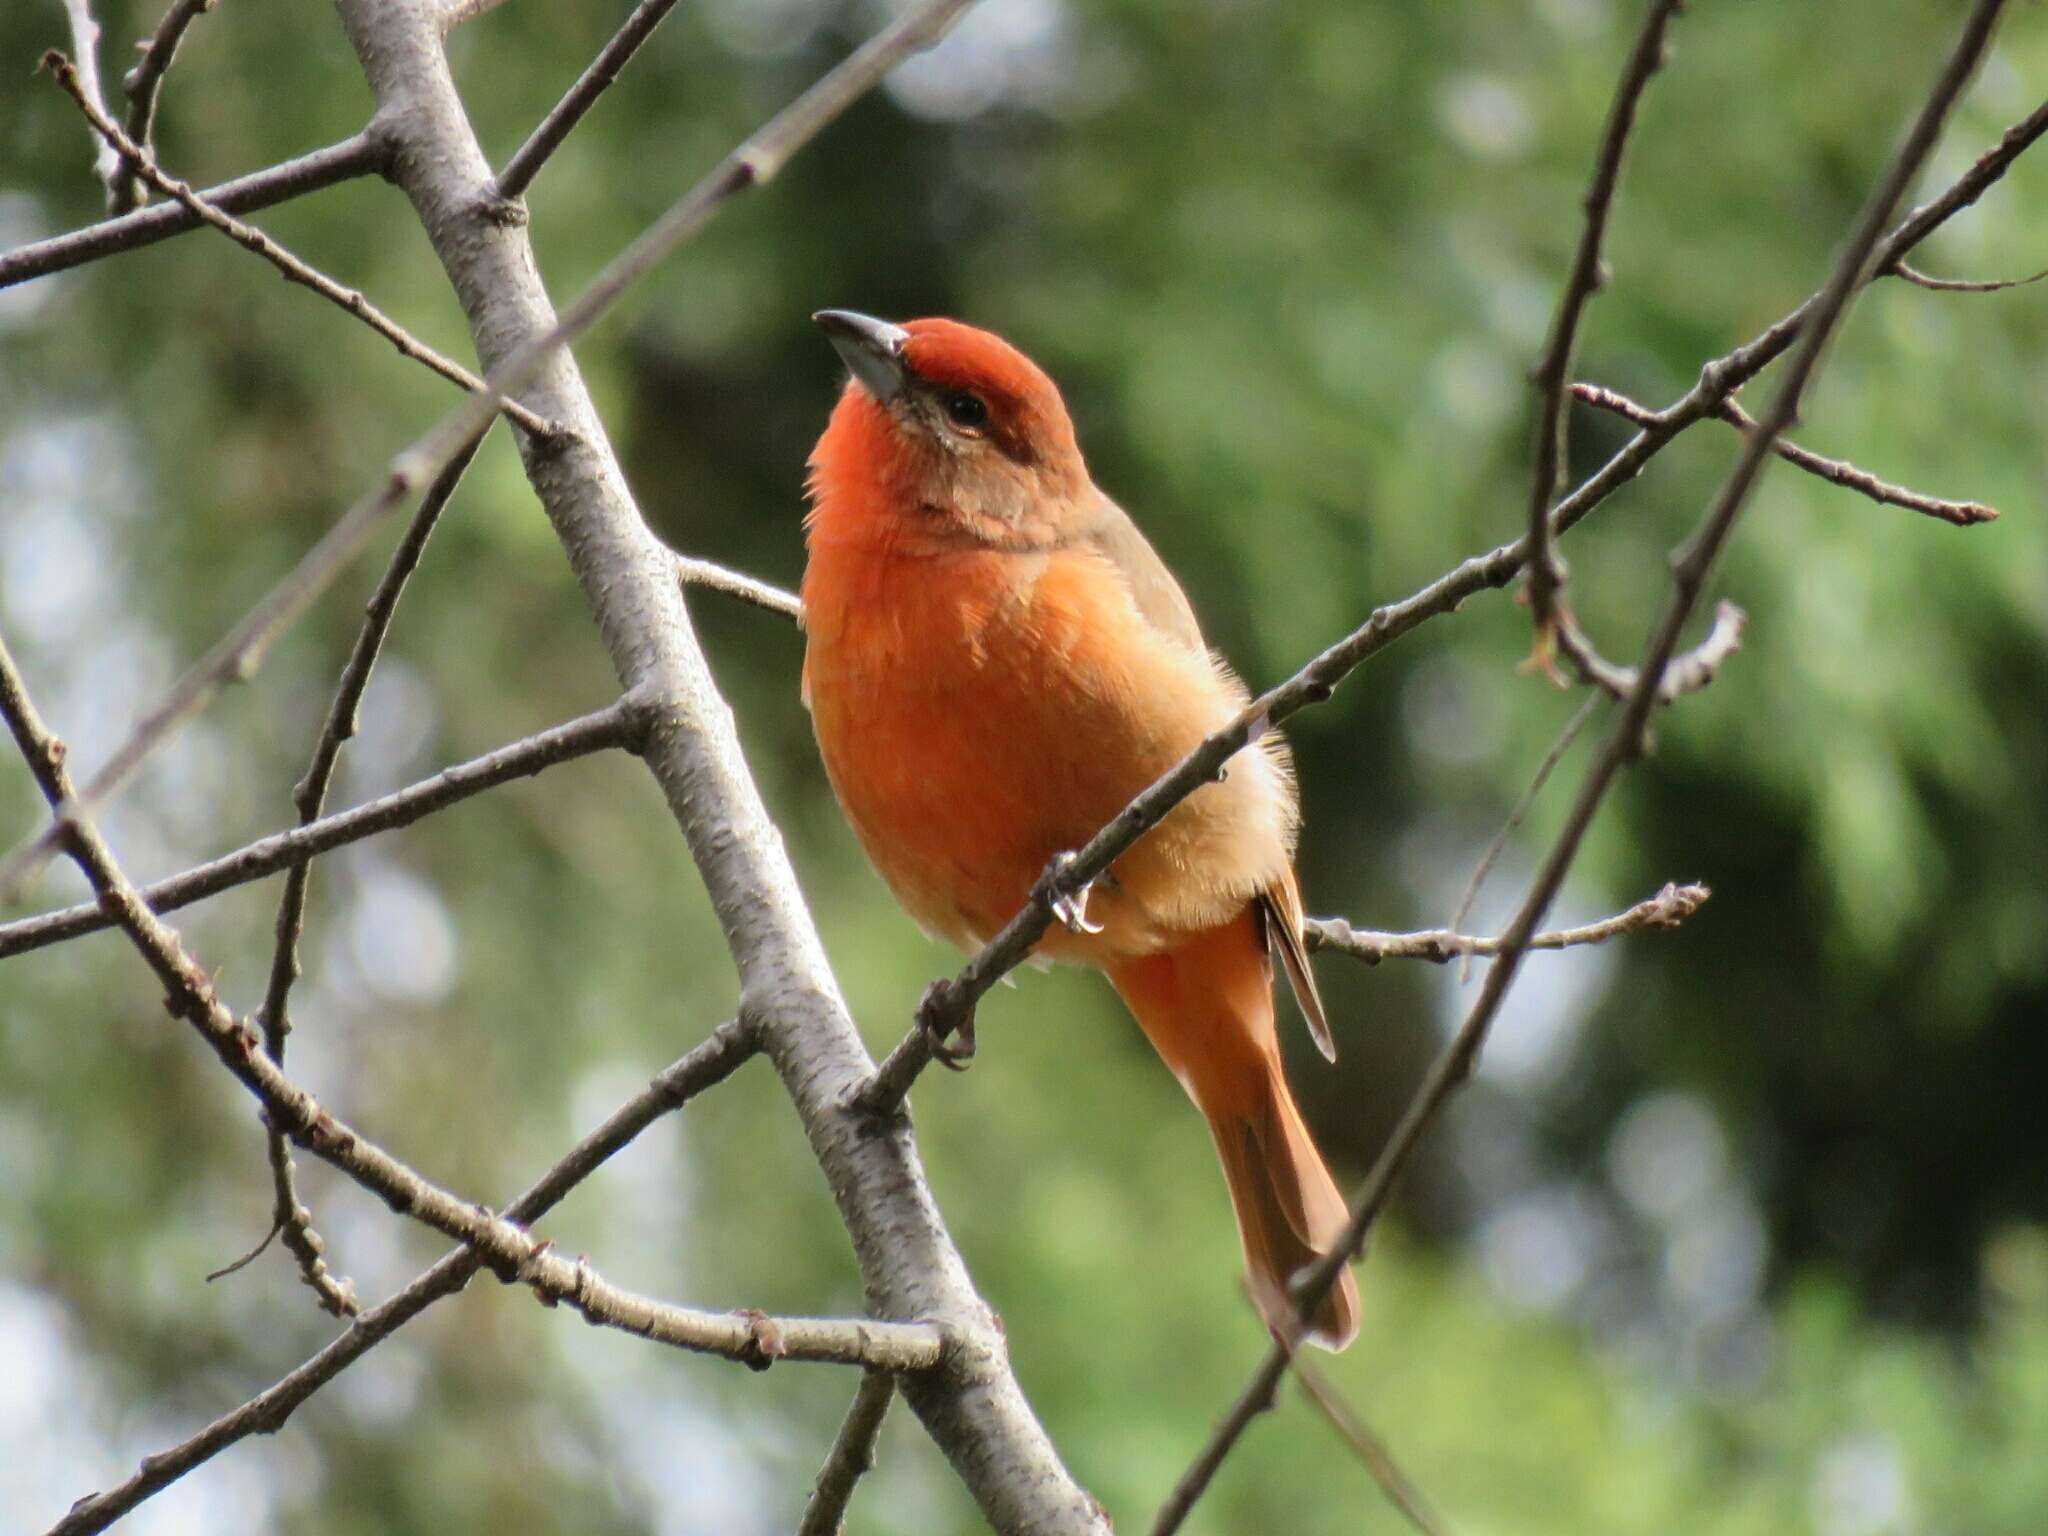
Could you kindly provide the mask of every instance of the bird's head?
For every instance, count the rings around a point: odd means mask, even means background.
[[[811,459],[814,534],[827,526],[842,536],[880,535],[933,547],[971,543],[1024,550],[1054,543],[1090,494],[1090,482],[1060,392],[1043,370],[1000,337],[949,319],[929,318],[898,325],[849,311],[825,310],[814,316],[850,369],[851,378]]]

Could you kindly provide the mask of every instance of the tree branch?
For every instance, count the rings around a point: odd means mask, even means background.
[[[474,457],[482,442],[456,458],[429,488],[366,607],[365,617],[316,740],[308,770],[293,791],[302,829],[319,818],[344,743],[356,733],[361,701],[404,589],[442,512]],[[311,1211],[298,1200],[289,1142],[277,1128],[266,1128],[267,1158],[273,1174],[273,1226],[256,1251],[280,1234],[323,1309],[338,1317],[359,1311],[351,1283],[328,1273],[322,1241],[311,1225]],[[258,1014],[268,1052],[282,1066],[292,1024],[288,1011],[290,990],[300,973],[298,950],[312,868],[309,859],[289,868],[274,925],[274,952],[265,999]]]
[[[92,102],[104,111],[104,99],[99,76],[98,53],[101,30],[93,16],[89,0],[61,0],[67,15],[74,51],[80,62],[81,88]],[[94,142],[94,172],[112,198],[120,160],[109,143],[96,138]]]
[[[858,1480],[873,1468],[879,1433],[895,1391],[895,1379],[888,1372],[870,1368],[864,1376],[816,1482],[799,1524],[796,1536],[842,1536],[844,1515]]]
[[[1987,48],[2006,0],[1977,0],[1955,46],[1903,143],[1856,220],[1825,286],[1806,306],[1796,349],[1758,430],[1745,437],[1742,454],[1673,564],[1671,596],[1654,630],[1634,685],[1600,753],[1596,756],[1558,838],[1506,932],[1473,1007],[1420,1085],[1356,1196],[1344,1239],[1297,1278],[1295,1332],[1303,1331],[1343,1267],[1355,1257],[1414,1149],[1451,1095],[1469,1075],[1520,962],[1615,778],[1644,748],[1643,732],[1680,635],[1757,479],[1771,444],[1794,418],[1825,347],[1884,246],[1880,234]],[[1160,1511],[1152,1536],[1173,1536],[1251,1419],[1271,1401],[1296,1339],[1281,1338]]]
[[[186,32],[197,17],[211,10],[216,0],[174,0],[143,52],[142,58],[123,78],[123,91],[129,103],[125,126],[126,136],[140,146],[150,146],[159,92]],[[138,164],[124,155],[109,189],[109,213],[117,215],[131,211],[143,201]]]
[[[1357,929],[1341,918],[1311,918],[1305,923],[1304,934],[1309,950],[1332,950],[1375,965],[1388,958],[1415,958],[1443,964],[1462,956],[1495,956],[1503,952],[1502,938],[1466,935],[1443,929],[1401,933]],[[1533,934],[1525,941],[1525,949],[1558,950],[1597,943],[1645,928],[1677,928],[1712,896],[1706,885],[1667,883],[1656,895],[1606,919],[1576,927]]]
[[[209,205],[187,184],[164,173],[151,152],[128,137],[86,93],[79,71],[60,53],[52,49],[43,55],[42,67],[51,72],[97,132],[152,187],[174,199],[236,243],[271,263],[287,280],[313,291],[369,326],[404,355],[471,393],[484,393],[488,388],[483,380],[418,339],[369,301],[360,291],[348,288],[323,274],[259,230]],[[516,401],[501,398],[499,408],[526,431],[546,440],[559,430]]]
[[[1654,700],[1661,705],[1710,685],[1727,659],[1739,650],[1747,621],[1745,612],[1730,600],[1718,602],[1710,630],[1696,646],[1676,657],[1663,669]],[[1567,611],[1559,607],[1553,627],[1561,645],[1571,656],[1584,679],[1617,701],[1628,698],[1639,680],[1637,670],[1611,661],[1601,654]]]
[[[677,554],[674,558],[678,578],[685,584],[705,587],[801,623],[802,615],[801,599],[795,594],[757,579],[698,558]]]
[[[1651,0],[1613,98],[1589,185],[1583,199],[1584,224],[1542,357],[1533,371],[1540,401],[1527,521],[1530,608],[1537,631],[1537,655],[1547,659],[1557,600],[1567,578],[1551,547],[1550,513],[1568,457],[1569,416],[1566,391],[1584,311],[1605,280],[1601,250],[1638,107],[1651,79],[1665,60],[1667,29],[1680,8],[1679,0]]]
[[[319,820],[343,747],[358,731],[360,706],[407,583],[418,566],[433,531],[482,442],[457,455],[430,486],[365,608],[365,616],[316,739],[309,766],[293,792],[301,828]],[[300,971],[296,952],[311,869],[310,861],[295,865],[288,876],[275,927],[277,942],[262,1014],[267,1031],[274,1031],[273,1055],[281,1058],[281,1042],[290,1029],[287,1011],[289,992]]]
[[[1797,341],[1821,297],[1816,294],[1740,347],[1704,365],[1693,388],[1667,408],[1553,510],[1553,533],[1566,531],[1641,472],[1650,459],[1691,426],[1715,413],[1724,401],[1780,357]],[[2011,127],[1940,195],[1909,212],[1879,244],[1865,281],[1891,268],[1952,217],[1973,204],[2048,130],[2048,101]]]
[[[1553,772],[1585,725],[1604,701],[1596,694],[1589,694],[1569,719],[1539,765],[1530,782],[1480,856],[1449,919],[1448,927],[1455,931],[1461,927],[1486,879],[1507,842],[1526,817]],[[1461,965],[1459,980],[1461,984],[1467,979],[1468,970]]]
[[[1998,519],[1999,511],[1984,504],[1937,498],[1886,482],[1846,461],[1828,458],[1781,438],[1773,444],[1773,451],[1782,459],[1822,479],[1857,492],[1877,502],[1913,510],[1957,526],[1972,526]],[[1659,414],[1618,392],[1592,383],[1574,382],[1571,393],[1582,402],[1618,415],[1640,426],[1655,424]],[[1741,432],[1755,431],[1756,421],[1732,398],[1723,401],[1715,416]]]
[[[202,227],[202,218],[182,203],[160,204],[0,254],[0,289],[68,269]],[[368,134],[359,134],[337,144],[202,191],[199,195],[211,207],[236,214],[260,210],[353,178],[382,173],[387,151]]]
[[[86,1536],[104,1530],[136,1506],[250,1434],[276,1434],[300,1404],[371,1349],[437,1301],[461,1291],[482,1266],[478,1253],[466,1247],[454,1250],[381,1305],[361,1315],[345,1332],[272,1386],[173,1447],[144,1458],[139,1470],[116,1488],[81,1498],[47,1536]],[[504,1210],[508,1220],[528,1224],[540,1218],[654,1121],[724,1080],[759,1051],[758,1040],[737,1021],[730,1021],[657,1076]]]
[[[643,728],[633,700],[622,700],[612,706],[445,769],[433,777],[351,809],[253,842],[231,853],[146,887],[140,894],[156,913],[171,911],[295,866],[340,846],[413,823],[466,798],[564,762],[614,747],[638,751]],[[0,925],[0,960],[114,926],[114,919],[94,902]]]
[[[2000,292],[2033,284],[2048,277],[2048,268],[2020,278],[1999,280],[1965,280],[1935,278],[1901,261],[1894,264],[1888,275],[1895,275],[1917,286],[1939,292],[1982,294]]]
[[[493,191],[498,198],[513,200],[523,195],[541,168],[615,80],[618,75],[675,4],[677,0],[640,0],[624,24],[511,158],[495,180]]]
[[[622,681],[651,701],[646,759],[691,847],[741,973],[742,996],[798,1112],[854,1245],[872,1314],[940,1319],[967,1341],[953,1370],[907,1378],[903,1392],[998,1532],[1105,1531],[1103,1515],[1067,1475],[1010,1373],[999,1335],[932,1203],[907,1122],[875,1123],[847,1113],[843,1101],[872,1065],[841,999],[777,833],[747,772],[729,710],[717,693],[691,629],[672,554],[650,535],[631,500],[571,356],[557,348],[585,328],[633,279],[694,232],[726,200],[763,180],[906,53],[935,40],[966,0],[923,5],[880,32],[729,157],[631,246],[554,322],[524,227],[489,217],[491,176],[446,68],[433,11],[418,0],[342,0],[342,16],[378,100],[400,180],[465,306],[492,381],[534,379],[530,397],[578,430],[578,442],[550,459],[527,453],[527,468],[584,588]]]

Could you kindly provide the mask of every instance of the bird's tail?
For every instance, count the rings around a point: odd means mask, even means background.
[[[1339,1241],[1349,1212],[1309,1133],[1283,1074],[1274,1022],[1271,966],[1256,919],[1249,910],[1231,923],[1193,935],[1172,950],[1116,962],[1108,969],[1112,981],[1155,1048],[1208,1119],[1234,1205],[1253,1299],[1271,1329],[1283,1331],[1294,1314],[1287,1282]],[[1343,1271],[1311,1321],[1308,1339],[1340,1351],[1357,1333],[1360,1303],[1354,1276]]]

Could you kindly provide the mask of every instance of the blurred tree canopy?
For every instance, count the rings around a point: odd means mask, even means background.
[[[2037,1532],[2048,1498],[2048,608],[2043,429],[2048,290],[1941,295],[1886,281],[1858,302],[1799,438],[1896,481],[2001,507],[2002,522],[1959,531],[1774,467],[1717,583],[1751,613],[1748,645],[1713,688],[1663,717],[1657,753],[1622,783],[1567,887],[1562,918],[1600,916],[1679,877],[1717,892],[1683,931],[1532,960],[1480,1073],[1364,1266],[1365,1336],[1331,1371],[1459,1532]],[[1366,613],[1518,531],[1525,493],[1526,383],[1578,225],[1578,197],[1636,7],[1608,1],[992,0],[667,266],[578,350],[649,519],[674,546],[791,585],[800,571],[803,464],[839,382],[812,309],[959,315],[1011,336],[1062,382],[1097,479],[1136,514],[1246,678],[1270,684]],[[0,627],[85,765],[448,403],[448,386],[204,231],[0,294]],[[734,1007],[734,982],[696,876],[633,764],[589,759],[318,866],[293,1061],[304,1081],[437,1179],[497,1200]],[[204,1285],[266,1225],[270,1190],[247,1099],[163,1019],[144,969],[106,935],[5,963],[0,986],[0,1504],[34,1527],[284,1371],[331,1334],[280,1257]],[[916,1122],[942,1204],[1056,1443],[1127,1529],[1145,1520],[1260,1351],[1203,1128],[1095,978],[1032,974],[984,1008],[980,1065],[918,1089]],[[787,1530],[845,1401],[838,1375],[737,1372],[578,1328],[482,1285],[347,1372],[272,1441],[240,1446],[133,1519],[134,1530]],[[1695,5],[1644,110],[1578,372],[1656,406],[1811,290],[1958,20],[1952,4]],[[1436,926],[1574,703],[1525,670],[1526,616],[1492,596],[1402,642],[1296,725],[1309,905],[1379,927]],[[348,804],[608,700],[613,680],[558,549],[500,433],[462,487],[406,603],[335,798]],[[856,1271],[798,1130],[758,1067],[647,1136],[547,1225],[628,1285],[705,1304],[855,1310]],[[869,29],[884,7],[827,0],[691,0],[670,19],[528,194],[547,281],[564,299],[696,175]],[[896,1038],[923,983],[953,965],[887,902],[832,805],[797,697],[798,634],[709,593],[691,602],[856,1014],[876,1046]],[[163,875],[281,825],[374,560],[118,802],[107,828],[138,874]],[[228,3],[195,25],[166,88],[157,139],[169,170],[202,186],[355,132],[370,99],[340,31],[321,10]],[[1342,1177],[1364,1169],[1464,995],[1454,968],[1319,963],[1343,1051],[1334,1071],[1302,1049],[1295,1080]],[[1580,616],[1619,653],[1646,631],[1675,544],[1726,467],[1734,437],[1706,425],[1565,541]],[[56,0],[0,10],[0,247],[100,217],[86,128],[31,63],[66,36]],[[454,356],[469,344],[437,263],[397,193],[364,180],[254,219]],[[1292,1396],[1226,1470],[1195,1528],[1252,1534],[1401,1528],[1331,1434]],[[454,68],[485,144],[508,156],[627,9],[510,2],[453,38]],[[2033,155],[1921,253],[1944,276],[2030,272],[2048,250],[2048,161]],[[320,1168],[301,1169],[335,1268],[380,1297],[441,1248]],[[973,1530],[973,1506],[903,1415],[852,1512],[856,1532]],[[1935,161],[1938,186],[2039,101],[2048,17],[2017,10]],[[239,1009],[261,997],[274,889],[238,890],[179,919]],[[1474,917],[1495,922],[1563,810],[1563,790],[1539,802]],[[0,844],[37,824],[34,786],[0,763]],[[109,78],[158,6],[102,5]],[[1581,411],[1572,471],[1590,472],[1627,428]],[[83,894],[67,870],[43,881],[39,906]]]

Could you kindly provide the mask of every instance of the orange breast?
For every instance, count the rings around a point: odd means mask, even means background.
[[[808,699],[826,768],[856,835],[898,898],[926,929],[969,948],[987,940],[1021,907],[1038,875],[1056,853],[1077,848],[1235,709],[1205,658],[1163,649],[1102,560],[1076,552],[1024,555],[981,550],[905,555],[877,545],[815,545],[805,583]],[[1286,862],[1285,831],[1260,836],[1241,860],[1215,830],[1245,820],[1239,804],[1260,793],[1250,774],[1234,788],[1214,785],[1124,858],[1091,898],[1090,916],[1106,927],[1101,937],[1050,934],[1048,952],[1087,960],[1157,948],[1165,928],[1222,920]],[[1252,818],[1263,829],[1284,824],[1292,808],[1260,807]]]
[[[859,840],[901,901],[927,929],[970,948],[992,934],[1022,903],[1047,859],[1090,829],[1082,824],[1095,806],[1119,807],[1098,783],[1077,797],[1070,755],[1056,749],[1059,649],[1080,637],[1044,635],[1022,644],[1043,561],[978,551],[915,558],[862,551],[834,559],[816,553],[806,581],[808,699],[827,772]]]

